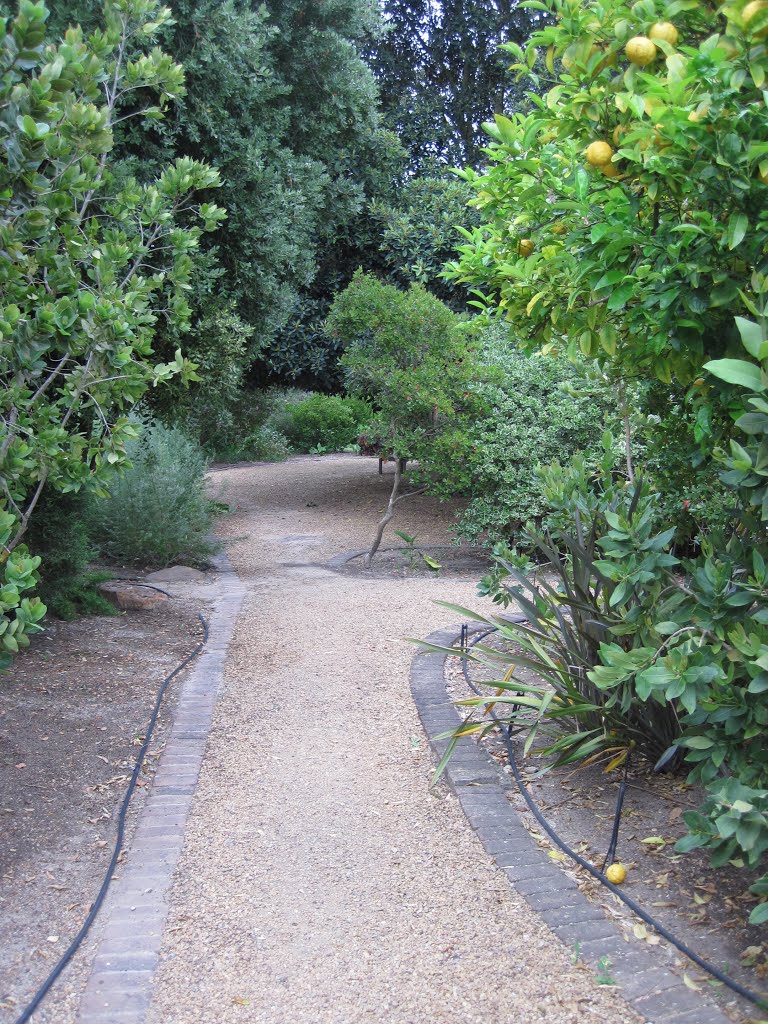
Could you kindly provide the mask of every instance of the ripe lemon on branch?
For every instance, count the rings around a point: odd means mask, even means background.
[[[653,41],[646,36],[638,35],[629,40],[625,47],[625,53],[630,62],[640,67],[645,67],[654,61],[657,55],[657,48]]]
[[[605,165],[609,164],[613,155],[613,149],[606,141],[594,141],[587,147],[586,154],[587,161],[593,166],[602,168]]]
[[[679,33],[675,25],[670,22],[656,22],[651,28],[649,32],[649,36],[650,40],[661,40],[665,41],[671,46],[675,46],[679,38]]]

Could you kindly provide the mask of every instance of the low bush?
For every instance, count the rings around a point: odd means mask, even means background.
[[[105,556],[118,563],[162,567],[181,561],[203,565],[216,548],[209,535],[214,507],[204,493],[206,458],[200,446],[177,428],[169,428],[159,423],[150,423],[144,427],[139,438],[129,446],[131,465],[111,487],[109,497],[95,500],[89,510],[89,530],[94,542]]]
[[[294,448],[305,452],[319,448],[329,451],[340,451],[355,444],[357,437],[370,420],[373,413],[370,404],[358,398],[316,394],[296,404],[288,405],[281,416],[282,430]],[[276,418],[272,417],[269,422],[274,425]]]
[[[41,557],[40,580],[34,591],[45,604],[49,613],[60,619],[71,620],[81,615],[94,614],[113,615],[116,609],[98,592],[97,585],[107,578],[108,574],[89,571],[88,565],[96,553],[90,537],[87,522],[89,505],[94,499],[82,492],[63,493],[47,489],[42,495],[27,534],[28,545],[32,553]]]
[[[508,540],[524,523],[538,519],[548,508],[535,467],[539,462],[568,461],[574,453],[597,448],[601,438],[603,417],[609,403],[604,384],[585,382],[585,371],[563,359],[550,356],[527,356],[513,346],[507,329],[500,324],[487,330],[482,339],[482,360],[500,371],[497,380],[483,385],[481,391],[489,412],[471,430],[471,449],[468,455],[471,471],[471,500],[458,525],[458,533],[468,539]]]
[[[292,454],[292,449],[285,435],[270,425],[266,424],[258,427],[229,452],[229,459],[233,461],[248,460],[254,461],[275,462],[283,461]]]

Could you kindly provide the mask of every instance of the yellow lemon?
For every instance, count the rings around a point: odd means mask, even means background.
[[[518,247],[519,256],[526,257],[531,255],[535,250],[534,242],[530,239],[525,238],[520,240]]]
[[[620,142],[621,136],[627,132],[627,127],[623,125],[619,124],[613,130],[612,137],[614,145],[618,146],[622,143]]]
[[[670,46],[675,46],[679,38],[679,32],[673,23],[667,21],[654,23],[649,32],[649,36],[651,40],[661,40],[666,41]]]
[[[608,881],[615,885],[620,885],[625,881],[627,874],[625,867],[620,863],[617,862],[610,865],[605,872],[606,877]]]
[[[654,61],[657,55],[657,49],[652,40],[645,36],[636,36],[629,40],[625,47],[625,53],[630,62],[640,67],[645,67]]]
[[[568,229],[566,225],[560,222],[554,224],[552,230],[554,234],[561,235],[567,233]]]
[[[600,167],[610,162],[613,155],[613,149],[607,142],[601,141],[594,141],[587,147],[586,154],[587,161],[593,166]]]
[[[609,178],[613,178],[619,176],[619,170],[615,163],[609,163],[608,164],[602,165],[598,168],[602,174]]]

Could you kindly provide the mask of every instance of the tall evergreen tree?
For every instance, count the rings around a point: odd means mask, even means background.
[[[219,270],[204,261],[194,286],[199,310],[210,314],[211,304],[232,308],[250,329],[249,354],[276,363],[277,370],[293,377],[304,369],[269,351],[273,341],[321,279],[349,278],[359,261],[357,221],[370,196],[391,179],[400,148],[392,134],[381,127],[376,82],[359,51],[381,32],[381,17],[374,0],[266,0],[169,0],[175,23],[165,37],[165,48],[185,67],[187,95],[171,118],[159,125],[136,124],[119,154],[139,177],[172,155],[194,155],[219,167],[224,184],[218,196],[229,217],[213,239]],[[75,19],[91,29],[100,23],[101,0],[72,0],[56,6],[55,27],[61,30]],[[296,345],[288,355],[299,362],[307,355]],[[331,252],[334,272],[327,270]],[[347,260],[344,247],[353,243]]]
[[[508,71],[509,57],[498,49],[504,42],[524,43],[542,17],[541,12],[520,8],[520,0],[381,0],[388,33],[369,48],[368,55],[377,77],[386,118],[408,151],[413,171],[434,170],[435,166],[477,164],[484,139],[481,123],[492,118],[493,113],[508,111],[521,101],[523,94]]]

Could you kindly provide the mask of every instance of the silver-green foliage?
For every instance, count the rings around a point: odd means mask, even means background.
[[[147,426],[129,446],[130,467],[111,483],[109,497],[93,499],[89,515],[89,532],[92,540],[108,559],[125,564],[160,567],[178,562],[203,564],[216,548],[210,537],[213,507],[205,492],[206,459],[199,445],[180,430],[154,423]]]

